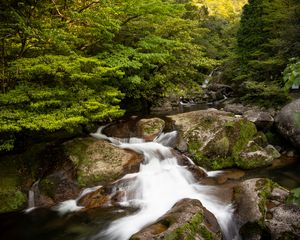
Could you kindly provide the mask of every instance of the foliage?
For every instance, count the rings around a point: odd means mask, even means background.
[[[291,59],[292,61],[292,63],[288,64],[283,73],[283,78],[285,86],[286,91],[287,90],[293,87],[293,85],[295,86],[299,86],[300,84],[300,60],[298,59]]]
[[[291,189],[291,194],[289,196],[287,201],[288,203],[292,203],[298,205],[300,208],[300,188],[296,188],[292,190]]]
[[[287,90],[293,81],[293,73],[290,74],[292,63],[287,67],[289,63],[289,59],[296,59],[300,56],[299,34],[300,24],[298,11],[300,10],[300,6],[299,1],[293,0],[275,0],[271,1],[267,0],[250,0],[244,7],[237,35],[237,43],[235,51],[225,63],[223,68],[224,72],[222,76],[226,81],[230,83],[234,80],[236,85],[242,86],[243,91],[238,92],[239,96],[244,100],[269,107],[274,106],[279,106],[288,102]],[[282,74],[285,68],[287,70]]]
[[[244,1],[224,1],[220,3],[211,0],[199,1],[188,0],[182,1],[165,0],[86,1],[72,0],[68,1],[60,0],[22,1],[8,0],[0,6],[0,84],[1,88],[0,103],[0,133],[2,137],[0,143],[0,151],[13,149],[17,137],[39,132],[73,131],[77,128],[94,122],[107,120],[121,116],[125,112],[118,106],[131,107],[136,103],[145,108],[156,102],[160,98],[175,91],[199,91],[199,87],[206,75],[222,62],[230,53],[229,49],[234,41],[234,30],[238,14]]]

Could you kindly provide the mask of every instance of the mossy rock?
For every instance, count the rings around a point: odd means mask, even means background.
[[[130,239],[133,240],[159,239],[168,240],[189,240],[196,239],[203,240],[222,239],[222,236],[220,228],[216,219],[208,210],[204,208],[198,200],[192,199],[182,199],[173,206],[173,208],[160,218],[154,223],[146,227],[139,232],[133,235]]]
[[[254,124],[254,123],[240,117],[236,117],[231,114],[216,110],[203,110],[194,112],[191,114],[187,113],[171,116],[187,144],[188,151],[191,155],[196,164],[206,168],[215,170],[233,167],[237,166],[243,169],[250,169],[270,165],[275,157],[278,157],[278,152],[266,148],[267,146],[267,140],[265,136],[262,132],[258,132]]]
[[[138,171],[139,165],[143,158],[138,154],[130,150],[125,150],[114,146],[106,141],[94,139],[94,138],[89,137],[87,138],[80,138],[64,143],[64,152],[67,158],[69,158],[74,164],[77,171],[77,179],[80,186],[89,186],[97,184],[105,184],[115,180],[127,173]]]
[[[7,189],[5,190],[1,189],[0,192],[0,213],[7,212],[15,211],[24,208],[25,205],[26,207],[27,200],[27,196],[17,188],[10,188],[12,189]]]
[[[300,209],[298,206],[291,204],[286,204],[290,192],[269,179],[256,178],[258,179],[248,179],[234,187],[233,201],[235,202],[236,206],[235,216],[238,222],[241,227],[240,232],[242,238],[247,240],[248,239],[300,239]]]

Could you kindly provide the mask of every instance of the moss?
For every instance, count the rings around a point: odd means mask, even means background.
[[[47,179],[43,179],[39,184],[39,189],[41,192],[41,193],[46,195],[50,197],[54,197],[55,186],[54,182],[46,178]]]
[[[12,189],[2,190],[0,192],[0,213],[5,212],[9,212],[13,211],[18,210],[24,206],[27,201],[27,198],[25,194],[20,191],[21,190],[14,188],[10,188]]]
[[[232,148],[232,155],[236,161],[238,161],[240,153],[251,139],[253,139],[254,136],[257,132],[255,125],[253,123],[246,120],[240,120],[242,121],[235,122],[234,127],[227,127],[227,133],[229,138],[232,137],[236,139],[236,140],[233,147]],[[238,134],[238,136],[235,135]]]
[[[194,240],[197,235],[201,235],[204,240],[210,240],[214,239],[213,234],[213,233],[209,231],[205,225],[203,223],[204,217],[202,213],[196,213],[192,218],[192,219],[182,226],[181,226],[163,238],[165,240],[183,240],[181,239],[188,240]]]
[[[259,225],[263,228],[265,227],[264,220],[265,222],[266,214],[266,206],[267,200],[270,196],[272,191],[273,191],[274,187],[278,186],[278,185],[269,179],[261,179],[256,182],[256,190],[260,191],[259,192],[258,194],[259,198],[259,205],[258,203],[259,210],[262,216],[262,217],[258,222]]]

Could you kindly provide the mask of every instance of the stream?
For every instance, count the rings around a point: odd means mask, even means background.
[[[234,209],[233,205],[222,197],[222,185],[218,186],[211,184],[200,184],[186,166],[180,163],[177,153],[170,147],[175,140],[177,135],[176,131],[161,134],[151,142],[147,142],[139,138],[120,139],[107,136],[101,132],[105,127],[100,127],[96,133],[91,134],[94,138],[107,140],[119,148],[130,149],[144,155],[144,160],[140,167],[139,172],[128,174],[114,183],[114,187],[111,195],[120,195],[117,205],[81,211],[84,207],[78,206],[78,201],[87,194],[101,188],[101,186],[85,189],[76,199],[66,201],[50,209],[46,208],[34,208],[34,202],[29,201],[28,211],[0,214],[0,239],[12,240],[16,239],[33,240],[37,239],[50,240],[54,239],[61,240],[126,240],[146,226],[154,222],[172,208],[175,203],[184,198],[198,199],[208,210],[214,214],[220,226],[225,240],[240,239],[233,215]],[[270,178],[286,187],[293,186],[293,181],[298,185],[300,181],[296,173],[300,168],[297,164],[283,169],[266,169],[250,171],[243,179],[261,176]],[[206,172],[209,178],[214,178],[221,175],[223,171]],[[29,192],[29,199],[33,199],[32,192]]]

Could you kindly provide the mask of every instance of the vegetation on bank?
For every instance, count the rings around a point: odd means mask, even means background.
[[[223,79],[230,83],[235,82],[241,86],[240,93],[244,101],[257,103],[261,105],[270,106],[283,105],[288,99],[286,93],[293,84],[299,84],[300,68],[299,70],[300,42],[300,3],[296,0],[275,0],[271,1],[267,0],[249,0],[249,3],[244,6],[237,35],[237,44],[231,59],[226,62],[226,68],[223,75]]]
[[[240,93],[245,101],[254,101],[268,106],[275,99],[279,105],[287,101],[286,93],[282,90],[299,82],[299,31],[299,2],[295,0],[282,1],[252,0],[244,7],[239,28],[239,18],[242,7],[247,1],[221,0],[166,0],[83,1],[75,0],[36,0],[22,1],[9,0],[0,5],[0,136],[0,152],[12,151],[17,145],[18,141],[37,134],[46,135],[59,131],[70,134],[93,123],[108,121],[122,116],[126,110],[148,108],[160,98],[169,94],[201,93],[200,85],[209,73],[219,65],[223,70],[222,80],[239,85]]]
[[[93,122],[105,121],[122,116],[125,112],[119,107],[128,108],[137,106],[148,107],[158,98],[169,92],[184,92],[190,89],[199,90],[199,85],[207,74],[228,55],[227,49],[231,42],[221,36],[230,34],[233,20],[237,14],[236,7],[224,12],[224,17],[209,12],[217,12],[221,5],[213,1],[201,1],[196,4],[192,1],[164,1],[160,0],[142,1],[129,0],[123,1],[81,1],[43,0],[17,1],[11,0],[1,4],[0,46],[1,62],[0,71],[1,92],[0,99],[0,151],[9,151],[13,149],[19,137],[40,133],[47,134],[58,131],[73,132],[77,129]],[[208,9],[207,4],[210,4],[212,10]]]

